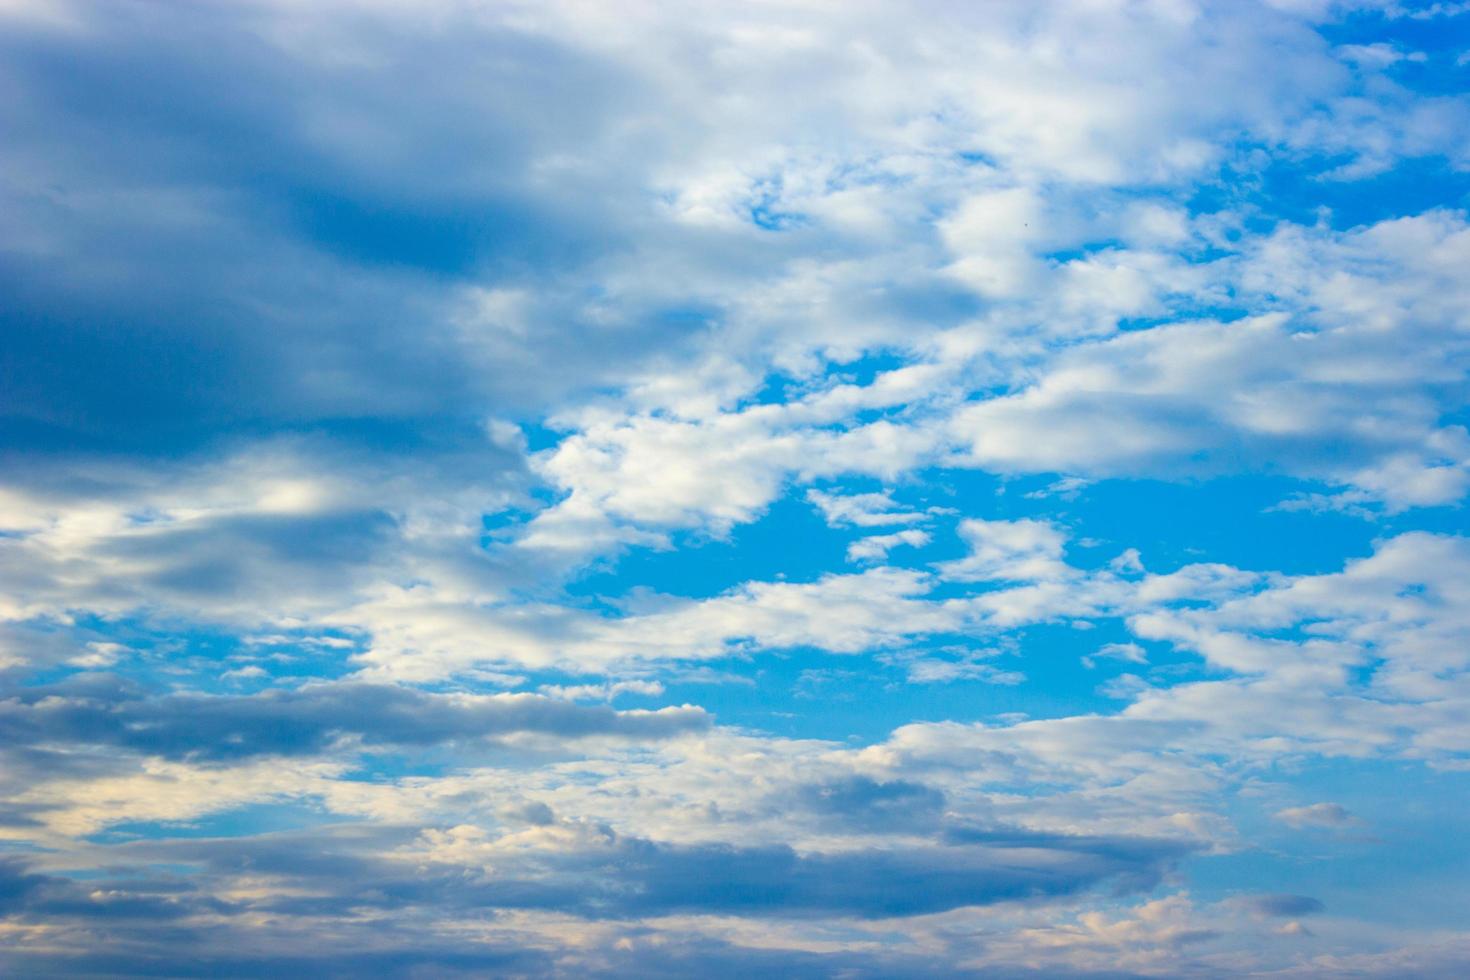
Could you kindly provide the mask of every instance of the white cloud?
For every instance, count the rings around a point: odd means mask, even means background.
[[[653,697],[662,695],[665,689],[662,683],[655,681],[624,680],[609,683],[576,685],[548,685],[540,688],[540,692],[549,696],[569,700],[611,700],[624,693]]]
[[[1101,659],[1111,659],[1137,664],[1146,664],[1148,660],[1144,649],[1136,643],[1112,643],[1106,644],[1090,655],[1083,657],[1081,661],[1084,666],[1090,669],[1096,666],[1096,662]]]
[[[1011,580],[1018,581],[1045,581],[1071,578],[1075,572],[1062,560],[1066,534],[1047,522],[1028,519],[1013,521],[991,521],[965,518],[958,526],[959,534],[971,548],[971,555],[959,560],[941,563],[938,567],[945,578],[957,581]]]
[[[876,527],[917,523],[927,519],[924,513],[904,509],[902,505],[895,502],[889,493],[839,494],[812,489],[807,492],[806,498],[820,510],[829,526],[838,527],[849,525],[860,527]]]
[[[928,532],[913,528],[884,535],[870,535],[859,539],[848,546],[847,557],[849,561],[882,561],[887,558],[889,551],[898,546],[921,547],[929,543],[930,537]]]
[[[952,420],[954,436],[966,442],[975,465],[1014,471],[1065,471],[1091,475],[1142,473],[1165,475],[1266,465],[1356,488],[1397,508],[1453,502],[1465,493],[1470,446],[1461,427],[1440,421],[1454,406],[1453,386],[1465,362],[1460,277],[1449,270],[1467,260],[1470,238],[1461,216],[1441,213],[1386,222],[1339,236],[1284,226],[1240,259],[1215,268],[1267,303],[1287,309],[1231,322],[1180,322],[1063,348],[1037,368],[1035,381],[1017,393],[964,406]]]
[[[946,271],[982,295],[1000,298],[1010,298],[1026,294],[1041,274],[1042,264],[1032,253],[1030,245],[1043,235],[1039,198],[1027,188],[1011,188],[977,194],[962,203],[953,214],[938,225],[943,242],[956,257]]]

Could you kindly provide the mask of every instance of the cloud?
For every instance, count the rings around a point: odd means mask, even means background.
[[[520,549],[565,553],[578,559],[628,543],[662,546],[670,530],[698,530],[724,537],[735,524],[748,522],[761,515],[795,477],[807,480],[839,474],[893,475],[911,469],[929,454],[933,438],[922,431],[883,420],[841,428],[820,428],[814,423],[841,418],[841,413],[819,404],[755,405],[692,422],[638,414],[612,419],[595,417],[537,459],[540,472],[567,495],[532,518],[517,543]]]
[[[64,877],[34,873],[19,859],[8,857],[0,861],[0,916],[44,921],[67,918],[91,918],[113,922],[156,923],[179,919],[193,912],[229,913],[229,906],[209,896],[179,895],[178,890],[143,887],[125,888],[107,887],[110,883],[90,887]]]
[[[434,835],[435,849],[418,868],[377,850],[391,840],[341,829],[307,836],[283,835],[243,842],[235,850],[219,839],[126,845],[133,857],[192,867],[193,888],[175,886],[164,904],[181,913],[200,915],[172,937],[176,946],[207,964],[238,964],[246,975],[289,964],[342,968],[355,961],[334,952],[328,960],[309,944],[314,931],[326,927],[355,940],[354,948],[384,953],[387,969],[547,967],[542,954],[510,942],[517,932],[537,927],[523,910],[580,910],[585,938],[596,948],[626,935],[650,935],[620,916],[641,911],[672,915],[742,913],[766,917],[836,911],[862,919],[1072,891],[1127,874],[1142,875],[1128,887],[1139,887],[1178,852],[1146,842],[997,838],[986,845],[954,844],[909,852],[869,852],[846,855],[797,855],[788,850],[732,846],[671,847],[594,831],[516,856],[489,874],[448,861],[453,847],[464,857],[494,844],[461,828]],[[95,916],[91,957],[51,955],[48,968],[87,970],[101,961],[117,965],[145,962],[157,954],[139,940],[160,927],[153,921],[131,922],[126,897],[111,897],[116,914]],[[446,918],[494,907],[518,926],[492,929],[471,945],[449,931],[428,930],[395,920],[371,925],[358,918],[370,909],[380,912],[430,907]],[[77,918],[97,912],[85,902],[71,907],[36,894],[50,888],[76,895],[84,886],[18,870],[14,879],[29,909],[47,914],[53,928],[69,934]],[[244,873],[258,885],[229,904],[207,904],[196,885],[224,886]],[[927,888],[895,890],[883,882],[924,884]],[[27,952],[7,951],[11,962],[28,963]],[[239,950],[262,948],[259,961]]]
[[[1019,392],[965,406],[950,423],[977,465],[1021,472],[1065,471],[1088,475],[1209,473],[1228,467],[1281,465],[1296,475],[1360,488],[1396,508],[1452,502],[1465,493],[1465,435],[1459,426],[1440,423],[1450,404],[1441,400],[1462,356],[1458,312],[1440,301],[1460,288],[1447,271],[1470,242],[1462,215],[1439,211],[1336,234],[1286,225],[1216,271],[1236,289],[1256,294],[1282,310],[1231,321],[1182,321],[1062,348],[1044,361],[1036,381]],[[1433,362],[1418,363],[1424,350],[1434,350]],[[1399,344],[1408,336],[1423,338],[1406,348]],[[1346,459],[1335,447],[1352,446]]]
[[[881,782],[858,775],[825,783],[802,786],[796,795],[800,805],[821,815],[860,829],[897,830],[923,830],[933,828],[942,814],[945,798],[943,793],[925,785],[899,780]]]
[[[1339,827],[1353,824],[1358,822],[1347,809],[1337,803],[1317,803],[1304,806],[1283,809],[1274,815],[1277,820],[1294,828],[1301,829],[1312,827]]]
[[[1067,893],[1119,875],[1135,887],[1144,887],[1159,874],[1161,864],[1177,852],[1174,845],[1079,843],[1074,849],[1062,846],[1048,854],[1042,841],[1042,860],[1034,862],[1019,843],[1005,842],[996,847],[954,847],[905,852],[796,856],[784,850],[756,851],[719,848],[673,851],[634,850],[631,878],[644,890],[635,901],[644,906],[670,910],[693,908],[759,911],[824,911],[870,916],[912,915],[962,906]],[[718,883],[712,895],[705,881]]]
[[[665,738],[702,730],[711,723],[708,714],[696,707],[621,712],[605,707],[586,707],[534,694],[435,694],[398,687],[354,683],[316,684],[292,691],[272,691],[246,696],[155,695],[97,678],[69,685],[26,689],[0,702],[0,730],[13,745],[107,744],[146,755],[202,762],[238,761],[261,755],[316,755],[338,747],[421,746],[530,734],[569,739],[590,737]]]
[[[444,908],[558,908],[594,919],[695,912],[767,915],[833,913],[863,917],[907,916],[964,906],[1071,893],[1113,880],[1127,889],[1145,888],[1186,851],[1177,842],[1040,837],[1012,833],[915,848],[799,854],[788,848],[727,844],[673,845],[619,835],[603,828],[572,824],[530,828],[499,839],[467,826],[427,832],[421,840],[386,860],[359,850],[351,839],[316,838],[323,849],[310,861],[293,860],[301,840],[281,836],[248,842],[232,856],[221,840],[129,846],[130,851],[176,862],[203,862],[216,873],[233,873],[244,857],[256,873],[286,884],[316,884],[311,897],[285,886],[250,903],[260,912],[343,913],[356,904],[391,909],[427,901]]]
[[[663,683],[655,681],[644,681],[630,680],[601,684],[575,685],[566,686],[558,685],[548,685],[541,688],[540,693],[567,700],[611,700],[624,693],[629,693],[652,697],[662,695],[665,690]]]
[[[1112,659],[1137,664],[1144,664],[1148,662],[1146,653],[1142,647],[1135,643],[1109,643],[1098,649],[1095,653],[1082,658],[1083,665],[1091,670],[1099,659]]]
[[[913,547],[921,547],[929,543],[931,539],[927,532],[913,528],[884,535],[870,535],[853,542],[848,546],[847,555],[849,561],[884,561],[892,548],[902,545]]]
[[[206,457],[147,466],[117,458],[81,459],[68,466],[50,461],[28,469],[0,498],[0,579],[7,587],[0,618],[62,620],[72,611],[209,620],[238,626],[291,625],[342,606],[395,572],[410,568],[464,588],[496,592],[506,575],[483,557],[470,522],[515,500],[526,486],[523,461],[481,431],[442,432],[433,444],[373,449],[366,445],[348,446],[320,437],[287,437],[263,443],[236,445]]]
[[[356,659],[371,676],[412,679],[436,678],[469,672],[486,665],[562,666],[574,672],[601,671],[649,662],[724,658],[752,649],[785,649],[806,645],[839,653],[856,653],[901,642],[908,637],[959,628],[970,614],[962,604],[931,603],[922,598],[930,585],[923,574],[908,570],[879,567],[855,574],[829,574],[811,582],[749,582],[705,600],[651,595],[626,615],[597,615],[553,605],[512,607],[447,603],[423,588],[391,593],[343,613],[339,623],[370,631],[374,644]]]
[[[905,509],[893,500],[890,493],[845,494],[827,493],[813,488],[807,492],[806,499],[815,505],[822,513],[829,526],[837,527],[847,525],[862,527],[876,527],[917,523],[925,520],[926,514]]]
[[[1045,522],[1026,519],[1015,521],[993,521],[967,519],[960,522],[958,529],[960,535],[971,548],[971,555],[961,560],[943,563],[939,567],[942,575],[949,579],[961,581],[1009,580],[1034,581],[1070,577],[1071,571],[1061,558],[1066,537],[1059,529]]]
[[[959,326],[912,351],[917,363],[881,374],[869,385],[804,396],[784,403],[750,405],[692,420],[595,414],[543,461],[544,472],[571,496],[537,518],[526,543],[548,546],[611,520],[631,525],[611,540],[656,541],[669,528],[708,528],[718,535],[761,514],[789,481],[848,475],[892,476],[942,460],[1009,473],[1068,473],[1072,479],[1132,475],[1176,478],[1277,468],[1299,479],[1330,482],[1392,511],[1453,503],[1470,487],[1470,442],[1453,417],[1465,356],[1458,304],[1442,301],[1462,289],[1454,275],[1470,240],[1462,214],[1439,210],[1342,232],[1288,224],[1212,262],[1176,265],[1125,250],[1036,270],[1056,280],[1056,290],[1027,290],[1022,317],[1054,321],[1063,336],[1041,345],[1000,314]],[[1219,321],[1187,315],[1192,308],[1220,305],[1226,295],[1257,303],[1257,314]],[[842,410],[902,404],[912,421],[855,423]],[[1142,315],[1163,320],[1147,329],[1117,330],[1118,321]],[[899,377],[917,370],[931,383],[913,390]],[[1098,311],[1132,290],[1139,297],[1102,316]],[[838,499],[819,491],[812,499],[828,511]],[[1074,307],[1102,317],[1094,323],[1076,322]],[[829,520],[850,521],[847,511],[830,510]],[[674,459],[701,459],[697,467],[677,466]]]

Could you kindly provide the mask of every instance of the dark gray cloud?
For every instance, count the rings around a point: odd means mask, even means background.
[[[0,703],[0,743],[17,746],[59,745],[114,746],[141,753],[204,762],[226,762],[264,755],[302,755],[328,751],[344,739],[359,739],[364,746],[426,746],[528,733],[567,738],[609,736],[642,739],[665,738],[708,728],[711,717],[698,707],[667,708],[656,712],[620,711],[604,705],[581,705],[536,695],[461,697],[385,685],[336,683],[244,696],[152,695],[134,685],[104,677],[90,677],[62,685],[19,689]]]

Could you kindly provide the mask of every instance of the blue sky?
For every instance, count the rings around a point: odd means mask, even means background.
[[[0,972],[22,976],[1459,977],[1469,974],[1470,628],[1470,4],[1342,0],[830,3],[173,2],[0,2]]]

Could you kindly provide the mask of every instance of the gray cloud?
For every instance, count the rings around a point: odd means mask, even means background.
[[[671,848],[640,843],[627,847],[628,876],[638,889],[634,903],[644,912],[684,910],[794,914],[841,914],[877,917],[923,914],[964,906],[1066,895],[1109,881],[1142,888],[1157,883],[1165,868],[1189,850],[1176,842],[1083,839],[1058,846],[1056,839],[1014,836],[1002,842],[988,841],[985,846],[955,846],[801,855],[786,848],[745,849],[732,847]]]
[[[373,71],[350,70],[268,37],[273,26],[248,9],[83,5],[94,29],[78,33],[7,29],[7,76],[28,98],[7,101],[3,193],[19,245],[40,238],[60,247],[14,248],[0,256],[7,303],[3,375],[11,381],[10,435],[37,445],[187,441],[233,420],[278,423],[307,419],[419,417],[470,406],[545,404],[545,395],[637,357],[649,341],[682,329],[668,321],[570,345],[541,330],[523,340],[504,328],[487,328],[474,358],[454,322],[458,283],[539,284],[625,245],[611,202],[626,171],[566,173],[551,194],[535,187],[534,164],[546,154],[595,145],[611,106],[637,84],[626,72],[544,39],[482,24],[465,34],[403,31],[373,17],[343,15],[331,29],[342,42],[383,59]],[[415,323],[415,343],[403,344],[403,324]],[[543,354],[559,347],[555,371]]]
[[[803,855],[785,847],[729,844],[673,845],[593,829],[579,846],[530,855],[506,851],[487,869],[389,857],[414,839],[410,828],[346,826],[245,838],[146,840],[110,847],[111,868],[83,884],[32,869],[19,860],[0,863],[0,910],[12,924],[44,921],[60,936],[88,934],[76,953],[0,952],[0,964],[35,974],[271,975],[273,969],[343,977],[363,969],[385,976],[502,970],[616,976],[673,976],[690,963],[708,961],[713,974],[734,976],[759,964],[811,977],[850,967],[859,976],[940,975],[942,962],[902,953],[828,954],[738,949],[696,934],[645,947],[637,941],[648,929],[624,921],[647,915],[730,914],[801,919],[832,914],[867,918],[924,914],[963,906],[1059,897],[1110,883],[1115,889],[1147,887],[1187,850],[1174,842],[1133,839],[1074,838],[1009,831],[970,835],[978,841]],[[608,923],[629,942],[595,962],[583,963],[576,949],[549,954],[492,939],[472,943],[435,923],[469,919],[493,924],[497,910],[553,910],[592,922]],[[244,893],[234,886],[243,879],[253,883]]]
[[[834,823],[864,830],[917,831],[932,829],[941,818],[945,800],[944,793],[918,783],[901,780],[881,782],[862,776],[852,776],[843,779],[802,786],[795,794],[797,806]]]
[[[247,696],[151,695],[129,684],[97,676],[65,685],[22,689],[0,703],[0,740],[16,746],[59,744],[111,745],[142,753],[203,762],[221,762],[263,755],[303,755],[327,751],[344,738],[359,739],[364,746],[423,746],[525,733],[571,738],[598,736],[657,739],[703,730],[711,724],[707,713],[696,707],[667,708],[656,711],[617,711],[607,706],[581,705],[537,695],[460,696],[382,685],[346,683],[317,684],[295,691],[277,691]]]
[[[1013,830],[954,834],[945,842],[914,846],[802,854],[782,845],[674,844],[624,836],[600,827],[580,845],[525,854],[508,851],[494,858],[494,871],[465,875],[462,868],[440,864],[436,872],[404,875],[402,863],[386,863],[354,847],[352,836],[336,840],[312,835],[311,858],[302,858],[306,837],[287,835],[240,840],[142,842],[119,848],[119,853],[178,861],[204,861],[218,874],[248,868],[253,873],[338,881],[337,887],[304,898],[289,894],[261,900],[272,910],[320,915],[345,903],[396,907],[421,903],[471,907],[554,908],[596,918],[682,913],[734,913],[756,915],[849,915],[872,917],[919,915],[964,906],[1069,895],[1105,883],[1123,891],[1151,887],[1171,865],[1193,849],[1184,842],[1145,838],[1064,836]]]

